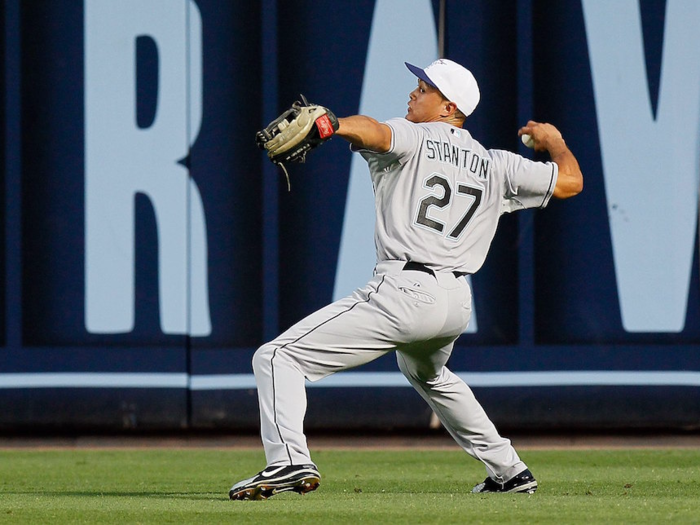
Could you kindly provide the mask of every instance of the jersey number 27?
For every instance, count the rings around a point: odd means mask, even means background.
[[[443,189],[443,193],[442,197],[438,197],[434,193],[423,197],[420,201],[416,223],[434,230],[441,234],[445,231],[446,224],[430,217],[429,212],[431,207],[436,207],[442,209],[449,206],[452,202],[453,192],[448,180],[440,174],[434,174],[425,181],[424,185],[429,188],[434,188],[440,185]],[[458,183],[457,186],[456,198],[463,196],[472,200],[468,204],[465,212],[454,228],[447,234],[447,238],[455,240],[458,239],[476,212],[481,203],[483,191],[481,188]]]

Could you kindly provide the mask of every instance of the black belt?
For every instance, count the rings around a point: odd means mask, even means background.
[[[407,261],[402,270],[417,271],[427,273],[435,277],[435,271],[423,264],[412,261]],[[454,271],[456,272],[451,272],[458,278],[469,274],[462,272],[458,272]]]

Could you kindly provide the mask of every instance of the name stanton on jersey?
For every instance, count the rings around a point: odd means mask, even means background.
[[[462,168],[468,170],[480,179],[484,180],[488,179],[490,166],[490,159],[482,157],[468,149],[461,148],[448,141],[438,141],[429,139],[425,139],[424,144],[424,150],[426,158],[430,160],[437,160],[438,162],[450,164],[458,168]]]

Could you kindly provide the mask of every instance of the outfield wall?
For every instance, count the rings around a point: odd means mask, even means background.
[[[482,90],[481,104],[465,125],[483,145],[531,154],[518,140],[517,128],[531,118],[556,124],[579,159],[585,176],[585,191],[573,200],[551,203],[547,209],[504,216],[484,268],[472,278],[475,311],[472,325],[458,340],[449,367],[467,380],[499,426],[514,429],[697,428],[700,421],[700,280],[698,276],[698,182],[700,174],[700,4],[694,0],[576,0],[445,1],[442,25],[440,0],[83,0],[5,0],[1,5],[0,175],[0,277],[0,430],[79,429],[254,429],[259,419],[250,359],[255,349],[304,316],[365,282],[373,270],[372,191],[365,167],[342,140],[332,140],[301,165],[290,166],[291,193],[281,172],[254,146],[254,134],[301,94],[342,116],[362,112],[381,119],[402,115],[415,81],[402,62],[426,65],[443,53],[473,70]],[[425,428],[432,415],[389,356],[309,386],[308,428]]]

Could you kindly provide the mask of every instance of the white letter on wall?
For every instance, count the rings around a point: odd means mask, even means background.
[[[594,90],[615,266],[623,326],[629,332],[676,332],[684,330],[698,210],[698,179],[700,171],[700,3],[696,0],[667,0],[657,118],[653,116],[646,74],[639,0],[584,0],[583,5]]]
[[[204,210],[199,192],[187,169],[177,162],[186,157],[199,131],[202,114],[202,61],[200,12],[192,0],[84,0],[85,77],[85,320],[87,331],[94,333],[119,333],[134,330],[134,201],[137,193],[145,194],[153,204],[158,232],[160,319],[163,333],[205,336],[211,333],[208,297],[206,232]],[[153,125],[139,130],[136,120],[136,38],[148,35],[156,44],[159,56],[157,107]]]
[[[405,61],[424,67],[438,58],[437,37],[431,0],[377,0],[373,17],[363,82],[359,113],[382,120],[405,115],[409,92],[415,89],[416,79],[404,66]],[[353,154],[338,261],[333,299],[337,300],[349,294],[368,280],[376,263],[374,236],[375,215],[373,190],[366,163],[358,154]],[[466,332],[477,332],[476,308],[473,307],[471,320]],[[402,56],[396,54],[399,49]]]

